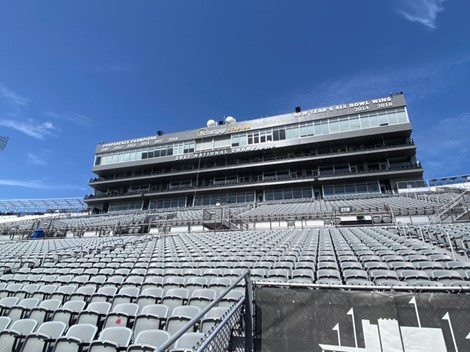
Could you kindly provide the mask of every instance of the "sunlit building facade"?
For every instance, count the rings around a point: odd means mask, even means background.
[[[105,211],[114,211],[225,204],[290,200],[295,199],[320,199],[325,197],[385,193],[394,192],[399,181],[422,180],[423,170],[416,158],[416,148],[411,137],[412,130],[403,93],[398,93],[385,97],[306,110],[296,108],[294,112],[275,116],[236,122],[232,117],[220,122],[209,121],[206,127],[167,134],[159,133],[153,136],[96,145],[93,170],[97,177],[89,182],[95,193],[85,198],[89,206]]]

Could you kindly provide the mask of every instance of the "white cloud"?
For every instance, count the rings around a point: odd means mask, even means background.
[[[404,3],[407,9],[405,10],[398,10],[406,19],[413,22],[417,22],[423,25],[433,29],[436,27],[436,23],[437,17],[440,12],[444,11],[443,4],[446,0],[409,0]]]
[[[74,113],[68,114],[62,114],[51,112],[47,111],[49,112],[45,112],[45,116],[46,115],[55,119],[64,120],[80,125],[84,126],[88,126],[92,123],[92,119],[86,116],[79,114]]]
[[[55,131],[59,131],[52,123],[48,121],[44,122],[39,122],[31,119],[23,120],[4,119],[0,119],[0,126],[11,128],[32,137],[39,139],[44,139],[46,136],[53,135]]]
[[[24,98],[5,86],[1,84],[0,85],[0,96],[4,98],[9,103],[23,107],[27,105],[28,103],[28,99]]]
[[[28,188],[35,189],[80,189],[80,186],[70,185],[45,184],[42,180],[26,180],[4,179],[0,179],[0,186],[8,186]]]
[[[294,102],[288,105],[323,106],[344,102],[360,100],[387,94],[398,91],[405,91],[408,103],[414,100],[420,100],[445,91],[448,87],[457,83],[465,83],[466,78],[470,72],[470,56],[447,62],[433,62],[409,68],[391,68],[386,72],[364,72],[349,76],[333,81],[322,82],[310,92],[302,96],[296,97]]]
[[[27,163],[31,165],[40,166],[46,166],[48,165],[47,156],[46,157],[47,152],[42,152],[41,154],[31,153],[27,153]]]

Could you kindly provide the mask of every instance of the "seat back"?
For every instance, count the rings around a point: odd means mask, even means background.
[[[202,333],[194,333],[190,332],[183,335],[176,341],[175,345],[174,350],[180,351],[191,350],[201,342],[205,335]]]
[[[102,330],[99,336],[98,341],[109,341],[113,342],[120,347],[128,346],[131,340],[132,336],[132,330],[128,328],[124,327],[110,327]]]
[[[135,351],[140,351],[150,349],[154,350],[159,347],[169,339],[171,335],[167,332],[162,330],[146,330],[140,332],[135,339],[134,344],[128,347],[128,352]]]
[[[67,332],[66,337],[73,337],[78,338],[84,342],[82,343],[90,343],[95,337],[98,330],[97,326],[90,324],[76,324],[71,326]]]
[[[47,335],[51,339],[55,340],[56,339],[63,334],[67,327],[67,326],[64,322],[56,321],[51,321],[49,322],[45,322],[40,325],[36,332],[36,333],[41,334]]]

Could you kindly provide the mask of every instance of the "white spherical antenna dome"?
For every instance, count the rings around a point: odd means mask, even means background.
[[[236,121],[236,119],[232,116],[228,116],[225,118],[225,122],[228,124],[235,123]]]
[[[211,119],[210,118],[207,122],[207,127],[215,127],[217,124],[215,120]]]

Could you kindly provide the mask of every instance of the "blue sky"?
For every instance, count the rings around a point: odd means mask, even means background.
[[[208,119],[232,115],[241,120],[289,112],[299,105],[305,109],[377,97],[398,91],[405,92],[420,159],[425,169],[425,178],[469,173],[470,125],[470,2],[465,0],[313,1],[240,0],[236,1],[205,0],[145,1],[88,1],[0,1],[0,136],[10,136],[9,144],[0,155],[0,199],[83,196],[92,192],[88,186],[96,143],[154,135],[157,130],[169,132],[204,126]]]

